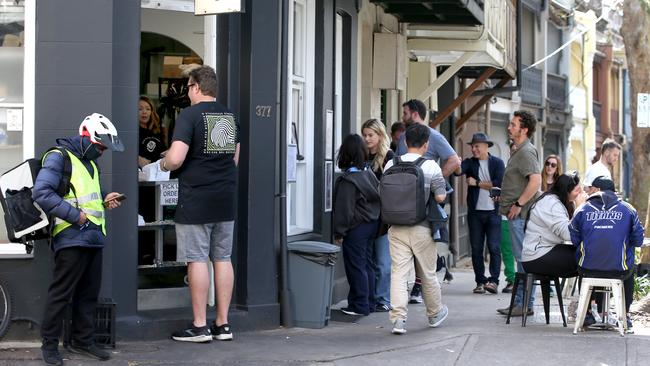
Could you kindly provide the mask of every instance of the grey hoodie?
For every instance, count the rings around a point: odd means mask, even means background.
[[[556,245],[571,245],[570,240],[569,226],[570,222],[569,215],[565,207],[555,194],[547,194],[536,202],[530,212],[523,243],[522,258],[522,262],[528,262],[539,258],[548,253]]]
[[[354,172],[347,172],[336,179],[334,191],[333,222],[334,239],[344,238],[349,230],[364,222],[370,222],[379,218],[380,212],[380,198],[378,190],[379,182],[373,172],[369,170]]]

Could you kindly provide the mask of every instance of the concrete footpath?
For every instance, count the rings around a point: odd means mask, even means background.
[[[562,326],[555,297],[551,299],[552,309],[551,325],[545,324],[540,295],[534,317],[529,317],[527,326],[522,329],[519,317],[509,325],[505,325],[505,317],[498,315],[495,310],[508,305],[510,295],[473,295],[473,273],[469,270],[454,270],[455,280],[450,284],[443,284],[443,302],[449,306],[450,315],[439,328],[433,329],[427,326],[423,305],[410,305],[406,335],[391,335],[387,313],[375,313],[352,322],[332,321],[323,329],[282,329],[242,333],[233,328],[235,340],[231,342],[214,341],[209,344],[188,344],[169,340],[118,343],[109,362],[92,361],[63,351],[66,365],[318,365],[551,365],[650,365],[650,330],[635,328],[636,333],[622,338],[616,331],[591,330],[577,335],[572,334],[572,323],[567,329]],[[18,344],[0,343],[0,365],[42,365],[38,344],[22,343]],[[333,318],[340,319],[342,315],[338,314]]]

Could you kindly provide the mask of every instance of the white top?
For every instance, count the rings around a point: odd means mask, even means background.
[[[435,195],[441,195],[446,194],[446,183],[440,167],[434,160],[427,159],[422,163],[421,168],[424,174],[425,180],[425,202],[428,202],[429,196],[429,192],[434,192]],[[400,157],[402,161],[411,162],[416,160],[422,156],[415,153],[407,153]],[[389,160],[383,170],[386,171],[393,165],[393,160]]]
[[[475,209],[482,211],[491,211],[495,209],[494,202],[490,196],[489,190],[479,188],[479,194]],[[479,160],[479,180],[482,182],[491,182],[491,178],[489,173],[488,164],[488,159],[484,160]]]
[[[586,186],[591,186],[593,181],[599,176],[603,176],[607,178],[612,179],[610,171],[608,167],[599,160],[588,168],[584,178],[583,183]]]

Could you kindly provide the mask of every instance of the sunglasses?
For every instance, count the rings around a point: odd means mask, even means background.
[[[557,163],[548,161],[546,161],[545,164],[545,166],[552,166],[550,167],[555,168],[557,167]]]

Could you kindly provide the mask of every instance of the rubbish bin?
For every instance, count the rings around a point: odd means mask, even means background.
[[[288,264],[289,280],[289,288],[291,292],[291,304],[292,314],[295,326],[307,328],[322,328],[327,325],[330,317],[330,309],[333,285],[334,267],[340,247],[328,243],[313,241],[298,241],[287,244],[289,255]]]

